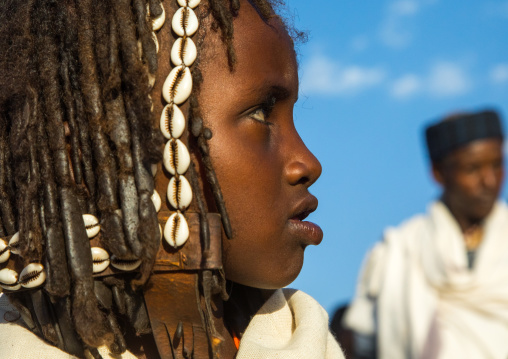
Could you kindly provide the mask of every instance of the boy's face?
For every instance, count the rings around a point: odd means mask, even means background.
[[[239,16],[234,20],[234,43],[237,59],[235,70],[231,72],[227,63],[224,46],[216,33],[210,32],[206,39],[206,53],[201,64],[203,80],[198,97],[203,118],[207,126],[211,128],[214,137],[209,141],[211,156],[223,194],[233,230],[233,239],[223,239],[224,265],[227,279],[249,286],[270,289],[283,287],[293,281],[299,273],[303,264],[304,249],[307,245],[321,243],[322,232],[318,225],[302,220],[317,207],[317,199],[308,192],[308,187],[315,182],[321,173],[321,165],[301,140],[295,128],[293,120],[293,108],[298,96],[298,82],[297,65],[293,44],[282,24],[274,17],[268,26],[248,2],[243,1]]]

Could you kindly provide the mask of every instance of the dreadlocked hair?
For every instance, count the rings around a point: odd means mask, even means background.
[[[86,349],[95,357],[101,357],[95,348],[106,344],[113,353],[123,353],[127,346],[120,327],[127,324],[137,334],[150,333],[150,325],[142,297],[136,290],[146,282],[151,272],[159,246],[160,231],[156,212],[151,200],[155,185],[149,166],[160,161],[163,139],[155,125],[150,94],[157,70],[156,46],[152,39],[151,20],[162,13],[160,0],[3,0],[0,5],[0,104],[0,237],[7,240],[19,231],[18,253],[23,267],[30,263],[43,263],[47,277],[42,289],[6,293],[32,331],[63,350],[82,358]],[[204,126],[197,97],[202,79],[198,56],[192,71],[194,89],[190,99],[188,119],[193,136],[188,138],[191,152],[201,159],[228,237],[232,234],[219,184],[215,175],[207,143],[213,134]],[[101,232],[99,245],[119,259],[141,259],[140,273],[93,279],[91,247],[83,222],[82,214],[92,214],[100,218]],[[212,30],[220,32],[230,68],[234,70],[236,59],[233,43],[233,20],[240,8],[240,0],[210,0],[201,17],[212,16]],[[226,299],[224,274],[220,271],[207,271],[200,275],[198,292],[205,300],[203,319],[210,340],[215,335],[210,304],[211,295],[219,293]],[[189,174],[201,223],[201,240],[205,257],[210,246],[206,207],[196,168],[197,163],[192,163]],[[265,20],[273,16],[275,0],[248,0]],[[204,37],[204,30],[200,28],[195,43],[200,50]]]

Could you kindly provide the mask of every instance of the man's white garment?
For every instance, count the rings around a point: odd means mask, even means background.
[[[328,316],[326,312],[313,298],[302,292],[288,289],[283,289],[275,292],[253,318],[241,340],[240,349],[236,358],[241,359],[276,359],[343,359],[344,357],[338,344],[328,330]],[[22,320],[12,324],[5,322],[6,313],[15,311],[4,295],[0,295],[0,358],[19,359],[69,359],[74,357],[48,344],[23,326]],[[135,358],[131,353],[127,352],[119,356],[109,355],[107,347],[102,347],[98,349],[104,358],[128,359]]]
[[[428,215],[414,217],[397,228],[388,229],[385,233],[384,240],[375,246],[366,260],[358,285],[357,294],[345,318],[345,324],[361,335],[377,335],[378,354],[380,359],[436,359],[460,358],[465,359],[508,359],[508,207],[499,201],[484,222],[483,240],[476,253],[473,268],[468,268],[464,239],[458,224],[443,202],[435,202],[430,207]]]

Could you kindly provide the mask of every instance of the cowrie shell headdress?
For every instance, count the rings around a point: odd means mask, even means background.
[[[193,85],[190,67],[194,62],[197,56],[196,46],[191,38],[196,32],[199,26],[198,19],[193,9],[200,4],[200,0],[177,0],[180,7],[175,13],[171,21],[173,32],[179,36],[171,48],[171,61],[174,66],[165,81],[162,90],[163,99],[167,102],[161,114],[160,125],[161,132],[167,140],[163,154],[163,166],[173,176],[170,180],[167,191],[167,198],[174,210],[173,214],[168,218],[164,228],[164,237],[168,244],[174,247],[178,247],[184,244],[189,236],[189,228],[184,213],[192,201],[192,188],[185,176],[190,164],[190,157],[188,149],[180,139],[185,130],[186,123],[185,116],[178,106],[185,103],[191,94]]]

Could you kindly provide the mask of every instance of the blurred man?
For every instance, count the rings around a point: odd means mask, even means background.
[[[356,296],[345,318],[345,324],[355,332],[356,358],[397,359],[401,358],[422,359],[455,359],[508,358],[508,206],[497,200],[503,180],[503,136],[498,115],[490,110],[481,113],[455,115],[427,128],[426,137],[434,177],[443,189],[441,199],[431,204],[427,214],[414,217],[396,228],[387,229],[384,240],[376,245],[367,257],[359,282]]]

